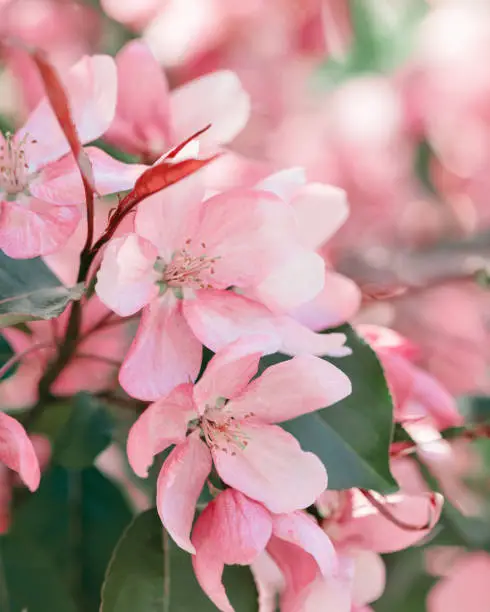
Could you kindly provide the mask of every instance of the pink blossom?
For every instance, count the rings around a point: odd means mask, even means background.
[[[33,491],[38,488],[40,480],[40,468],[39,463],[34,446],[23,427],[17,420],[1,411],[0,414],[0,462],[8,468],[18,473],[20,477],[29,489]]]
[[[95,296],[88,301],[83,310],[80,341],[74,357],[53,384],[51,391],[56,395],[69,396],[82,390],[96,392],[105,390],[113,386],[117,381],[117,364],[129,343],[125,325],[103,325],[110,313]],[[2,405],[11,408],[24,408],[34,405],[38,398],[38,384],[48,365],[56,353],[57,342],[65,331],[69,316],[70,308],[59,317],[50,321],[36,321],[28,323],[30,334],[11,326],[1,331],[16,353],[31,351],[21,359],[15,374],[0,383],[0,401]],[[40,345],[40,349],[35,349],[36,345]]]
[[[133,154],[142,155],[144,159],[153,161],[158,158],[168,149],[210,124],[212,128],[199,139],[202,148],[228,143],[241,131],[248,119],[250,105],[249,98],[235,74],[225,70],[206,75],[170,91],[165,75],[146,45],[139,41],[131,41],[116,56],[119,89],[115,118],[105,137],[107,141]]]
[[[293,253],[309,253],[299,240],[293,208],[267,191],[236,189],[204,200],[199,174],[195,174],[146,200],[138,209],[135,222],[136,232],[111,241],[105,250],[95,289],[101,300],[119,315],[128,316],[143,308],[142,319],[135,339],[120,371],[120,383],[130,395],[143,399],[154,400],[166,394],[177,385],[195,379],[200,368],[202,343],[215,352],[241,336],[260,335],[264,340],[264,350],[274,352],[279,349],[287,353],[346,354],[343,334],[322,335],[314,333],[288,316],[277,315],[260,303],[229,290],[242,291],[257,285]],[[299,280],[284,288],[295,300],[306,292],[305,284]],[[322,260],[308,280],[318,289],[324,278]]]
[[[51,447],[49,441],[43,436],[36,434],[28,437],[22,427],[12,417],[8,417],[4,413],[0,413],[1,417],[9,418],[7,430],[11,430],[4,439],[5,433],[0,433],[0,440],[10,446],[10,450],[6,451],[6,456],[10,456],[9,463],[5,459],[5,463],[0,464],[0,534],[7,532],[10,525],[10,505],[12,498],[13,486],[18,485],[17,479],[12,479],[8,468],[18,470],[19,481],[24,482],[32,491],[37,488],[40,478],[40,471],[46,467],[50,459],[51,453]],[[20,433],[21,438],[17,443],[17,450],[11,447],[12,442],[6,438],[15,433],[16,436]],[[23,457],[19,457],[21,467],[18,469],[14,467],[16,459],[12,456],[17,452],[23,453]],[[13,425],[10,419],[19,426]],[[34,458],[32,457],[32,448],[34,452]]]
[[[69,152],[69,145],[47,100],[43,99],[32,113],[24,126],[14,136],[8,135],[6,139],[0,135],[0,246],[7,255],[18,258],[27,258],[54,252],[66,242],[77,226],[80,218],[80,201],[66,203],[62,193],[51,190],[50,197],[46,200],[44,183],[55,171],[57,161]],[[107,56],[84,57],[74,66],[67,76],[65,84],[69,97],[72,113],[81,141],[87,142],[100,136],[107,128],[112,120],[115,107],[116,85],[116,70],[112,59]]]
[[[298,552],[307,557],[314,568],[321,576],[331,576],[336,570],[337,563],[335,553],[329,539],[317,524],[306,513],[298,512],[287,514],[271,514],[266,508],[233,489],[227,489],[219,494],[204,510],[197,520],[193,532],[192,541],[196,551],[193,560],[194,570],[200,585],[221,612],[234,612],[228,599],[221,578],[225,565],[249,565],[258,559],[267,550],[278,548],[282,545],[288,546],[291,553]]]
[[[401,336],[392,330],[372,325],[359,325],[356,329],[367,341],[376,352],[383,366],[389,387],[394,398],[395,408],[395,419],[401,422],[420,422],[422,418],[440,430],[461,425],[463,421],[463,417],[459,412],[454,398],[435,377],[414,365],[414,357],[417,353],[417,349]]]
[[[335,187],[315,182],[308,182],[304,170],[300,168],[293,168],[272,174],[257,184],[257,188],[274,193],[293,208],[303,249],[291,250],[286,260],[281,262],[263,281],[254,288],[253,295],[273,310],[287,311],[297,320],[315,331],[337,326],[353,317],[360,305],[361,296],[359,290],[353,281],[329,269],[322,257],[316,252],[326,245],[348,218],[349,208],[344,191]],[[291,292],[291,277],[297,277],[296,289],[300,280],[303,284],[301,291]]]
[[[316,612],[323,609],[338,612],[357,612],[368,609],[367,605],[378,599],[383,592],[385,584],[385,569],[380,554],[404,549],[418,542],[428,534],[439,518],[443,501],[440,495],[425,492],[424,486],[411,490],[404,473],[402,484],[402,492],[384,497],[374,492],[363,493],[355,489],[344,491],[325,491],[317,502],[318,511],[325,517],[322,526],[335,547],[339,561],[338,572],[327,577],[321,575],[306,555],[283,544],[267,549],[283,575],[283,584],[272,573],[271,567],[255,563],[254,570],[262,600],[266,602],[279,592],[281,597],[281,609],[285,612]],[[260,612],[269,612],[274,609],[266,606]]]
[[[260,377],[249,384],[257,370],[261,353],[256,350],[254,340],[239,340],[215,355],[197,384],[181,384],[165,397],[152,404],[139,418],[130,430],[127,448],[129,461],[136,474],[145,477],[154,456],[172,444],[177,444],[164,463],[158,479],[157,505],[162,522],[179,545],[186,550],[195,551],[189,540],[195,505],[213,462],[220,477],[225,483],[264,505],[274,513],[289,512],[309,506],[327,485],[326,469],[315,455],[302,451],[294,437],[274,424],[323,408],[347,396],[352,391],[348,378],[332,364],[313,356],[300,356],[270,367]]]
[[[430,591],[427,601],[427,608],[429,612],[459,612],[464,609],[471,610],[471,612],[486,612],[490,607],[490,594],[487,583],[490,579],[490,555],[482,551],[460,555],[446,577],[439,581]]]

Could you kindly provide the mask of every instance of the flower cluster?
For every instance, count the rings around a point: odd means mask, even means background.
[[[455,396],[488,392],[487,299],[473,283],[474,272],[487,273],[479,242],[466,250],[470,223],[487,224],[485,204],[489,81],[475,63],[490,47],[490,11],[450,0],[432,6],[416,40],[417,56],[390,77],[391,64],[375,65],[379,49],[373,42],[373,64],[351,79],[362,54],[352,3],[342,0],[254,0],[249,6],[234,0],[102,0],[98,9],[71,0],[43,2],[45,25],[58,13],[60,27],[29,27],[27,0],[0,2],[0,48],[11,78],[19,80],[23,103],[12,115],[19,128],[0,131],[0,328],[8,355],[0,364],[0,538],[17,537],[32,500],[40,500],[62,470],[83,488],[93,475],[112,477],[139,511],[151,506],[164,546],[156,573],[167,607],[172,605],[167,582],[173,555],[184,555],[197,591],[222,612],[234,612],[238,602],[226,579],[226,566],[245,566],[255,581],[260,612],[368,612],[381,596],[394,606],[383,556],[418,545],[425,571],[442,578],[426,598],[430,612],[460,608],[462,584],[474,585],[474,612],[488,594],[478,591],[490,572],[489,557],[471,535],[485,524],[488,450],[471,444],[490,438],[490,426],[477,408],[464,416]],[[97,584],[102,612],[119,612],[105,591],[133,587],[134,564],[124,576],[118,562],[141,514],[117,533]],[[97,54],[101,11],[139,37],[125,43],[115,56]],[[371,8],[371,19],[396,30],[398,20],[408,28],[410,10]],[[433,41],[453,38],[456,21],[465,55],[457,58]],[[443,238],[463,238],[461,247],[447,258]],[[149,536],[138,549],[151,564],[154,541]],[[315,90],[317,73],[336,86]],[[473,145],[467,150],[457,145],[463,131]],[[446,207],[434,207],[437,192],[449,201]],[[65,485],[73,504],[82,496]],[[466,87],[453,83],[453,68]],[[31,610],[32,602],[21,598],[22,608]]]

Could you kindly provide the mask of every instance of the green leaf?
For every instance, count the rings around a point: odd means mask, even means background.
[[[416,612],[426,610],[426,599],[429,592],[438,580],[425,572],[424,548],[412,548],[400,552],[384,556],[387,570],[386,588],[382,596],[375,604],[371,604],[377,612]]]
[[[106,579],[103,587],[101,612],[161,612],[162,610],[170,612],[215,612],[216,608],[201,590],[194,575],[190,555],[177,547],[164,531],[156,511],[152,509],[138,516],[125,532],[118,544],[107,572]],[[249,568],[238,566],[225,569],[224,582],[231,602],[237,612],[257,612],[257,594]]]
[[[71,300],[79,299],[83,293],[83,285],[77,285],[72,288],[66,288],[40,258],[28,259],[12,259],[0,252],[0,327],[10,326],[22,322],[35,319],[49,319],[60,315]]]
[[[4,336],[0,334],[0,367],[6,364],[7,361],[13,357],[15,353],[10,345]],[[17,364],[14,366],[0,378],[0,381],[6,380],[12,376],[15,372],[19,364]]]
[[[77,609],[72,599],[61,574],[51,559],[34,542],[27,539],[21,534],[13,533],[0,537],[0,611],[5,612],[76,612]]]
[[[294,435],[304,449],[315,453],[325,464],[329,477],[329,489],[345,489],[354,487],[370,489],[385,493],[396,491],[398,486],[390,471],[389,462],[389,448],[393,432],[393,406],[382,368],[374,352],[354,331],[349,325],[344,325],[334,331],[347,334],[347,344],[352,350],[352,355],[338,359],[327,358],[349,376],[353,387],[352,395],[334,405],[311,414],[305,415],[284,424],[284,428]],[[277,354],[263,358],[261,368],[276,362],[287,358]]]
[[[100,591],[106,569],[117,541],[131,520],[132,514],[121,491],[95,468],[72,472],[56,465],[44,474],[38,491],[26,498],[22,495],[23,503],[17,503],[13,513],[14,521],[11,534],[25,538],[41,549],[61,574],[65,584],[69,585],[80,610],[98,610],[100,603]],[[35,586],[26,582],[25,590],[33,593]],[[43,612],[52,610],[47,606]]]
[[[110,444],[112,437],[113,420],[109,413],[101,402],[86,392],[81,392],[74,397],[69,416],[67,421],[59,434],[54,451],[54,461],[59,464],[72,469],[79,469],[91,466],[98,455]]]

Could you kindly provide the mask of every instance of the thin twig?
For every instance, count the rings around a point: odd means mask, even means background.
[[[412,525],[401,520],[396,517],[387,509],[386,505],[376,499],[372,493],[364,489],[360,489],[361,492],[369,502],[382,516],[401,529],[408,531],[423,531],[431,527],[432,518],[430,515],[426,524],[420,526]]]
[[[0,368],[0,379],[13,367],[25,357],[30,354],[40,349],[50,348],[54,348],[54,345],[50,342],[44,342],[30,347],[21,352],[14,355]]]

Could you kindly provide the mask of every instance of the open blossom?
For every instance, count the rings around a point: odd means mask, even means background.
[[[128,316],[143,308],[143,316],[135,339],[121,369],[119,379],[125,390],[134,397],[153,400],[166,394],[177,385],[195,379],[200,368],[203,343],[215,352],[241,336],[259,335],[265,338],[264,349],[270,352],[278,350],[288,353],[346,354],[345,336],[341,334],[320,335],[314,333],[291,318],[278,316],[262,304],[230,290],[242,291],[257,285],[284,261],[296,252],[309,254],[299,239],[294,210],[277,196],[264,190],[238,189],[215,195],[205,200],[199,172],[142,202],[136,214],[135,232],[111,241],[105,250],[97,281],[96,290],[101,300],[119,315]],[[308,273],[308,279],[318,291],[324,279],[323,261],[313,253],[321,263]],[[293,282],[289,282],[289,294],[301,297],[307,284],[301,277],[302,270],[298,269]]]
[[[71,151],[68,142],[47,100],[43,99],[32,113],[23,127],[14,135],[0,136],[0,248],[8,255],[15,258],[28,258],[53,252],[65,243],[76,228],[81,216],[79,204],[83,199],[67,203],[62,194],[51,188],[46,192],[45,182],[63,173],[57,161]],[[96,139],[107,129],[113,117],[116,99],[116,70],[113,60],[107,56],[83,57],[71,70],[67,76],[65,84],[69,99],[73,118],[82,143]]]
[[[272,514],[260,504],[250,499],[238,491],[231,489],[227,489],[219,494],[204,510],[197,520],[194,529],[192,539],[196,551],[193,557],[193,565],[196,576],[201,586],[220,611],[225,612],[233,612],[233,608],[228,599],[222,581],[224,565],[249,565],[256,561],[264,551],[288,546],[306,556],[311,564],[322,576],[331,577],[337,572],[337,562],[335,552],[328,537],[310,516],[300,511],[287,514]]]
[[[248,119],[250,103],[249,98],[235,74],[229,71],[219,71],[202,77],[170,91],[165,75],[147,46],[142,41],[131,41],[116,56],[118,75],[118,95],[115,118],[105,137],[107,141],[133,154],[142,155],[145,159],[153,161],[158,158],[167,150],[209,124],[212,128],[200,138],[200,147],[228,143],[242,130]]]
[[[4,465],[8,468],[18,473],[21,479],[32,492],[38,488],[40,480],[40,468],[38,459],[32,442],[23,427],[17,420],[1,411],[0,414],[0,463]]]
[[[130,430],[127,448],[130,465],[139,476],[145,477],[154,456],[172,444],[176,446],[165,461],[158,478],[157,507],[163,523],[177,543],[186,550],[194,551],[189,536],[196,502],[213,463],[222,481],[262,504],[275,513],[289,512],[309,506],[326,487],[327,477],[324,466],[316,456],[302,450],[295,438],[274,423],[285,421],[330,405],[347,396],[351,391],[350,381],[339,369],[322,359],[312,356],[300,356],[270,367],[258,378],[249,384],[249,380],[256,374],[261,353],[256,351],[254,342],[241,340],[231,345],[212,358],[198,383],[180,385],[167,396],[151,405],[139,418]]]

